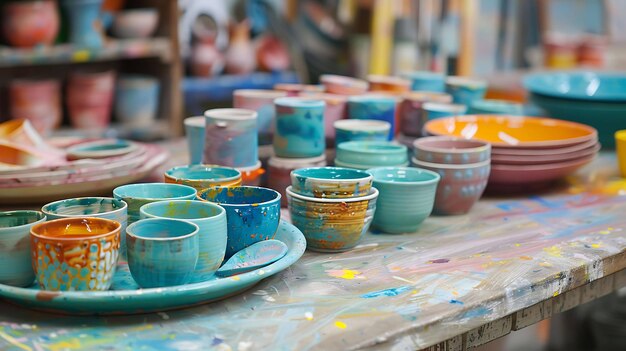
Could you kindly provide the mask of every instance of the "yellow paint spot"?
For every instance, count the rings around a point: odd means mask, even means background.
[[[607,230],[611,231],[615,229],[611,227],[609,227],[608,226]]]
[[[240,279],[240,277],[238,276],[232,276],[231,279],[235,281],[239,281]]]
[[[84,62],[89,60],[90,56],[90,51],[86,50],[78,50],[73,53],[72,58],[74,62]]]
[[[310,321],[314,319],[312,318],[314,318],[312,313],[310,312],[306,312],[305,315],[306,320]]]
[[[458,296],[460,294],[456,291],[452,291],[452,293],[454,296]]]
[[[601,246],[601,244],[591,244],[591,247],[594,248],[600,248]]]
[[[325,272],[332,277],[345,279],[347,280],[358,279],[362,279],[366,278],[362,276],[360,271],[354,270],[349,270],[346,269],[342,270],[329,270]]]
[[[32,348],[16,340],[16,339],[9,335],[1,331],[0,332],[0,337],[7,341],[9,343],[23,350],[28,351],[32,351]]]
[[[557,257],[562,257],[562,255],[561,248],[557,246],[552,246],[550,247],[542,249],[550,255],[550,256]]]
[[[555,297],[559,295],[559,293],[560,292],[556,291],[553,293],[553,297]]]
[[[599,231],[598,233],[603,235],[607,235],[611,233],[609,230],[602,230],[604,231]]]
[[[411,293],[413,295],[415,295],[419,292],[416,290],[412,290]]]
[[[335,326],[340,329],[346,329],[347,327],[347,326],[344,322],[340,321],[335,321]]]
[[[515,243],[514,245],[515,247],[519,247],[522,245],[518,243]]]
[[[528,256],[520,256],[519,258],[522,260],[532,260],[532,258]]]

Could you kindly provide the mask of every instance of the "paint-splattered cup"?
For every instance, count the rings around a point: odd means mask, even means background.
[[[165,183],[173,183],[185,185],[193,187],[198,191],[211,187],[218,186],[240,186],[242,181],[242,176],[241,172],[234,168],[209,165],[189,165],[187,166],[179,166],[168,169],[164,174]]]
[[[431,102],[444,103],[452,103],[452,97],[446,93],[426,92],[411,92],[402,95],[402,100],[398,108],[399,129],[404,135],[417,137],[421,136],[423,127],[428,120],[423,108],[424,104]]]
[[[115,271],[119,253],[121,223],[103,218],[85,217],[77,218],[63,218],[37,224],[31,228],[30,235],[32,258],[32,264],[40,287],[45,290],[62,291],[100,291],[109,289]]]
[[[290,174],[293,192],[301,195],[319,198],[348,198],[368,195],[372,185],[372,176],[366,172],[354,169],[335,167],[312,167],[293,170]]]
[[[197,192],[195,188],[186,185],[176,184],[152,183],[142,183],[140,184],[129,184],[118,187],[113,190],[113,194],[116,199],[125,201],[128,206],[128,224],[132,224],[140,219],[140,207],[148,203],[165,200],[176,200],[195,199]]]
[[[128,264],[132,277],[141,288],[150,288],[183,285],[190,281],[198,260],[199,250],[199,228],[196,224],[183,220],[160,218],[150,218],[139,221],[128,226],[127,231],[128,257]]]
[[[31,261],[30,229],[35,225],[43,222],[47,219],[44,214],[38,211],[31,211],[22,210],[14,211],[0,212],[0,283],[14,286],[25,287],[30,285],[36,280]]]
[[[198,200],[217,203],[226,210],[228,233],[227,245],[225,258],[227,259],[240,250],[257,242],[273,238],[279,225],[280,217],[280,203],[281,197],[280,193],[272,189],[250,186],[242,186],[240,187],[216,187],[207,189],[198,194]]]
[[[325,151],[325,136],[324,115],[326,103],[322,100],[294,97],[277,98],[274,102],[276,110],[276,122],[273,143],[275,155],[279,157],[292,158],[308,158],[322,155]]]
[[[434,163],[451,164],[470,164],[485,161],[490,159],[491,149],[491,145],[486,142],[475,140],[443,136],[428,137],[420,138],[413,142],[414,156],[417,160]]]

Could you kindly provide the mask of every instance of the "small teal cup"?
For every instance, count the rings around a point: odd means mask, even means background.
[[[203,156],[204,149],[205,129],[205,116],[197,116],[193,117],[185,118],[184,123],[190,158],[190,164],[201,164]]]
[[[455,76],[451,77],[448,77],[445,82],[446,88],[446,92],[452,96],[454,103],[469,106],[475,101],[484,99],[487,89],[487,82],[480,80],[464,77]]]
[[[383,167],[367,170],[374,178],[373,186],[378,189],[379,195],[373,221],[372,226],[384,232],[394,234],[415,232],[423,221],[430,215],[433,209],[437,187],[441,177],[436,173],[425,169],[403,167]]]
[[[226,212],[223,207],[213,203],[191,200],[175,200],[171,201],[162,201],[150,203],[142,206],[140,210],[142,219],[151,218],[167,218],[184,220],[198,225],[199,229],[198,237],[199,243],[199,251],[198,260],[190,281],[194,283],[208,280],[219,267],[224,259],[227,242],[227,223]]]
[[[212,202],[218,204],[226,210],[228,232],[227,245],[225,257],[227,259],[240,250],[259,241],[273,239],[280,221],[280,206],[281,196],[279,192],[266,188],[250,186],[242,186],[240,187],[215,187],[204,190],[198,196],[198,200]]]
[[[361,140],[366,141],[386,141],[391,130],[391,123],[384,121],[352,119],[340,120],[334,123],[335,133],[335,145],[338,145],[344,142],[351,141],[357,141]]]
[[[426,121],[446,117],[464,115],[468,108],[464,105],[458,104],[432,103],[428,103],[424,103],[422,107]]]
[[[323,100],[293,97],[276,98],[274,101],[276,112],[275,128],[273,142],[274,152],[277,157],[292,158],[305,158],[316,157],[324,154],[326,145],[325,138],[324,115],[326,104]]]
[[[31,259],[30,230],[34,225],[45,221],[46,217],[42,212],[34,211],[21,210],[15,211],[0,212],[0,283],[13,286],[24,287],[30,286],[34,282],[35,278]]]
[[[349,167],[350,168],[367,169],[382,166],[391,166],[408,165],[408,150],[406,146],[384,141],[353,141],[340,144],[336,150],[336,157],[335,164],[338,166],[347,167],[342,165],[353,165],[359,167]]]
[[[130,184],[121,186],[114,189],[113,192],[115,199],[122,200],[127,203],[128,224],[132,224],[140,219],[140,207],[148,203],[165,200],[191,200],[195,199],[197,192],[195,188],[189,186],[177,184],[151,183],[142,183],[140,184]]]
[[[199,228],[196,224],[186,221],[161,218],[151,218],[136,222],[128,226],[127,231],[128,265],[133,278],[141,288],[150,288],[182,285],[188,283],[191,279],[198,259],[199,249],[199,240],[198,236]]]
[[[445,92],[445,78],[443,74],[434,72],[426,71],[415,71],[413,72],[409,72],[402,74],[403,77],[411,81],[411,90],[414,91]]]
[[[469,109],[468,114],[492,114],[515,115],[520,116],[524,115],[523,105],[521,104],[503,100],[489,99],[479,100],[473,101]]]
[[[391,126],[387,139],[392,141],[396,128],[395,118],[397,101],[395,97],[380,95],[361,95],[359,96],[351,96],[348,100],[348,115],[349,119],[355,119],[378,120],[388,122]]]

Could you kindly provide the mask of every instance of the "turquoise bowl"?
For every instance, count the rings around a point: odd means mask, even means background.
[[[372,185],[372,176],[365,172],[355,169],[335,167],[313,167],[309,168],[302,168],[292,171],[290,175],[292,186],[292,191],[301,195],[319,198],[346,198],[363,196],[368,194]]]
[[[441,73],[426,71],[416,71],[412,72],[407,72],[400,75],[407,79],[408,79],[412,82],[411,86],[411,90],[416,91],[443,92],[445,91],[445,76]]]
[[[452,96],[454,103],[469,106],[475,101],[484,99],[487,89],[487,82],[482,80],[456,76],[445,78],[446,92]]]
[[[338,145],[344,142],[351,141],[387,141],[391,128],[391,123],[384,121],[352,119],[347,119],[334,122],[335,134],[335,145]]]
[[[383,232],[395,234],[415,232],[423,221],[430,215],[433,209],[437,187],[440,177],[437,173],[423,169],[404,167],[381,167],[367,170],[374,178],[374,185],[379,191],[377,206],[372,225]]]
[[[198,194],[198,199],[219,204],[226,210],[228,234],[225,258],[229,258],[240,250],[257,242],[264,240],[273,239],[279,224],[280,216],[280,205],[281,197],[280,193],[272,189],[250,186],[242,186],[240,187],[215,187],[207,189]]]
[[[524,115],[523,105],[519,103],[516,103],[504,100],[488,99],[480,100],[473,101],[468,110],[468,114],[491,114],[514,115],[520,116]]]
[[[33,211],[22,210],[14,211],[0,212],[0,283],[13,286],[26,287],[32,285],[35,279],[31,258],[30,231],[31,227],[46,220],[46,216],[42,213],[38,211]]]
[[[188,221],[160,218],[150,218],[139,221],[128,226],[127,233],[128,265],[133,278],[141,288],[150,288],[182,285],[187,283],[191,280],[199,255],[199,226]]]
[[[321,156],[325,151],[325,135],[324,116],[326,104],[323,100],[293,97],[283,97],[274,100],[276,112],[276,117],[273,144],[275,155],[279,157],[292,158],[307,158]]]
[[[360,95],[348,97],[348,115],[349,119],[376,120],[388,122],[391,126],[386,140],[392,140],[396,129],[396,112],[397,100],[394,96],[380,95],[373,95]]]
[[[131,184],[118,187],[113,190],[113,194],[116,199],[125,201],[128,206],[128,224],[132,224],[140,219],[140,207],[148,203],[165,200],[191,200],[195,199],[197,192],[195,188],[189,186],[177,184],[151,183],[142,183],[140,184]]]
[[[336,150],[336,164],[343,164],[359,166],[359,168],[365,167],[372,168],[379,166],[396,166],[408,163],[407,148],[406,146],[389,142],[371,141],[353,141],[339,144]]]
[[[622,72],[612,72],[574,71],[566,72],[547,72],[531,74],[525,77],[523,82],[526,89],[531,93],[551,97],[570,100],[580,100],[602,102],[626,102],[626,73]]]
[[[213,273],[218,269],[224,259],[227,242],[227,224],[226,211],[220,206],[212,203],[192,200],[174,200],[170,201],[166,200],[147,204],[142,206],[140,210],[141,214],[141,219],[152,218],[165,218],[185,220],[196,224],[199,228],[199,252],[198,261],[191,279],[191,283],[205,281],[211,278]]]

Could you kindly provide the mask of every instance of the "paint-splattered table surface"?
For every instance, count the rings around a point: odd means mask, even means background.
[[[542,302],[560,298],[590,282],[603,280],[626,267],[626,195],[626,182],[616,178],[616,166],[613,154],[604,154],[597,160],[549,194],[511,198],[485,198],[468,215],[451,217],[429,217],[417,233],[405,235],[367,235],[355,250],[339,254],[308,253],[290,269],[259,284],[247,292],[220,302],[183,310],[144,315],[109,317],[73,317],[39,313],[0,302],[0,348],[22,350],[104,349],[165,350],[175,349],[198,350],[318,349],[327,350],[375,347],[417,350],[468,332],[489,322],[517,313],[520,318],[510,323],[519,323],[531,306],[540,306],[540,315],[548,316]],[[469,333],[464,339],[457,339],[467,346],[475,341]],[[616,278],[606,290],[611,291],[619,284]],[[584,300],[579,297],[575,302],[561,301],[573,306]]]

